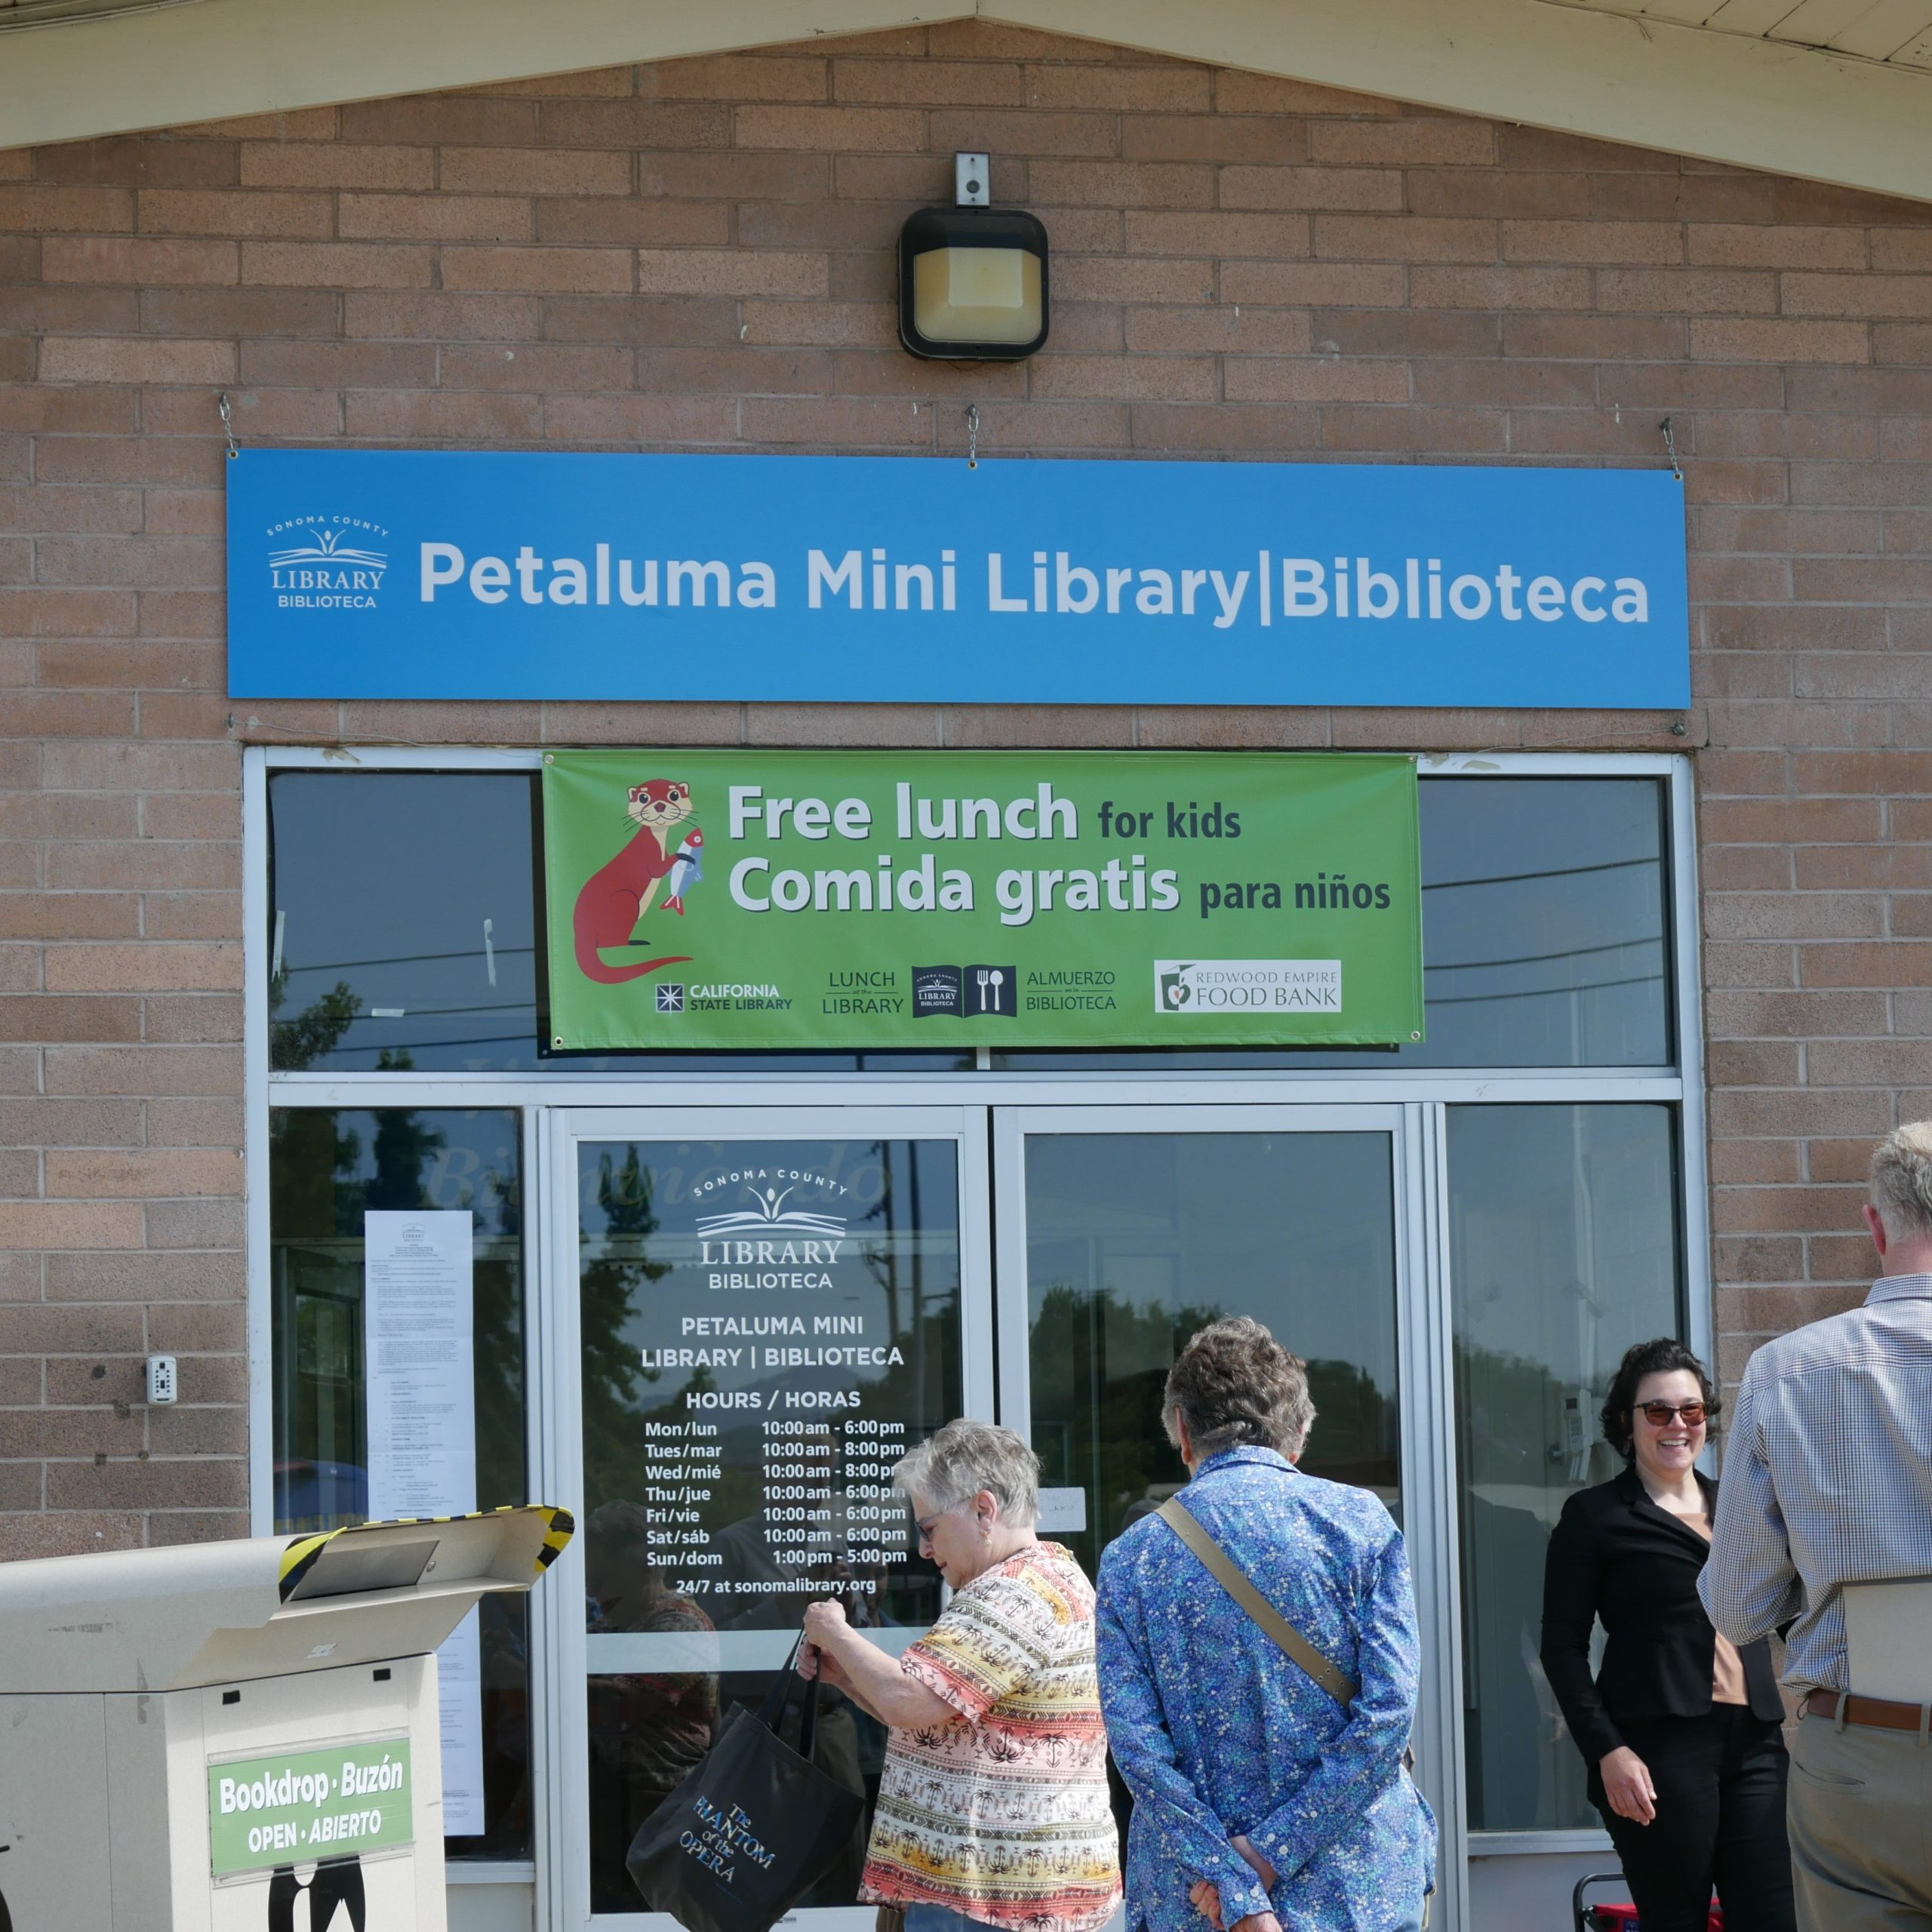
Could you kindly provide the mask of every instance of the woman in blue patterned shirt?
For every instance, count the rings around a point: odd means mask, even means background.
[[[1129,1932],[1203,1932],[1201,1919],[1233,1932],[1417,1932],[1435,1876],[1435,1823],[1403,1764],[1417,1696],[1419,1639],[1403,1538],[1382,1503],[1367,1491],[1302,1475],[1294,1468],[1313,1417],[1304,1367],[1258,1322],[1238,1317],[1214,1323],[1194,1336],[1167,1378],[1162,1420],[1191,1477],[1180,1500],[1272,1606],[1358,1688],[1346,1709],[1294,1663],[1226,1592],[1164,1519],[1143,1518],[1108,1546],[1099,1570],[1098,1658],[1103,1707],[1111,1750],[1134,1799],[1126,1875]]]

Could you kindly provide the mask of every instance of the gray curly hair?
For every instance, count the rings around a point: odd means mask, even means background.
[[[1038,1521],[1039,1462],[1032,1449],[1012,1430],[963,1418],[952,1421],[903,1457],[892,1471],[892,1484],[909,1500],[915,1496],[931,1510],[949,1512],[985,1490],[995,1498],[1002,1522],[1027,1527]]]
[[[1162,1421],[1171,1441],[1179,1447],[1177,1418],[1185,1421],[1195,1457],[1203,1460],[1243,1443],[1272,1448],[1292,1459],[1300,1453],[1317,1412],[1309,1395],[1305,1363],[1283,1348],[1263,1324],[1247,1316],[1217,1320],[1194,1334],[1170,1371],[1163,1395]]]

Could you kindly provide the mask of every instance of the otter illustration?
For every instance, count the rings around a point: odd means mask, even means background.
[[[629,788],[625,815],[640,829],[617,856],[585,881],[574,905],[573,923],[576,961],[584,976],[600,984],[616,985],[643,977],[667,965],[688,962],[690,955],[667,955],[620,967],[608,964],[600,958],[601,949],[632,945],[633,933],[656,898],[660,883],[680,863],[679,840],[702,839],[697,829],[674,837],[675,829],[688,820],[693,808],[688,785],[655,779]]]

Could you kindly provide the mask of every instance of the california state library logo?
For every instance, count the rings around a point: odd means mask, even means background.
[[[376,547],[374,540],[387,540],[388,529],[365,518],[334,515],[291,518],[269,527],[265,534],[273,545],[266,559],[278,607],[289,609],[374,609],[388,565],[387,549]]]

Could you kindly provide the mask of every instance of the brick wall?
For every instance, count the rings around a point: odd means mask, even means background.
[[[1719,1327],[1733,1377],[1755,1337],[1842,1306],[1863,1283],[1854,1183],[1872,1136],[1932,1102],[1932,208],[997,27],[974,23],[0,154],[0,1555],[235,1533],[245,1526],[239,746],[244,740],[1158,744],[1696,749],[1702,797]],[[1688,478],[1698,705],[1675,715],[309,704],[231,709],[222,695],[220,388],[244,441],[957,453],[973,401],[993,454],[1656,463],[1669,413]],[[1053,341],[1026,366],[968,371],[915,363],[896,347],[891,242],[911,207],[948,197],[955,149],[991,148],[995,194],[1038,211],[1055,247]],[[182,1356],[182,1406],[140,1406],[140,1358],[153,1348]]]

